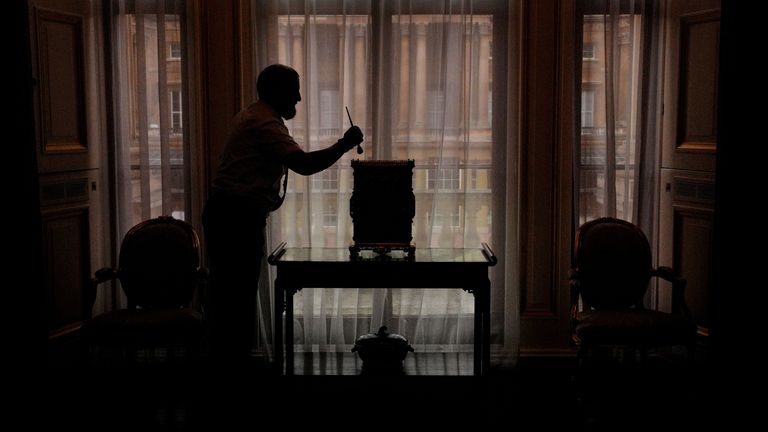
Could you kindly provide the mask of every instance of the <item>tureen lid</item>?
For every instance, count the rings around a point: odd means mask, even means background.
[[[402,345],[404,346],[409,345],[407,339],[401,335],[397,334],[387,333],[387,326],[381,326],[377,333],[366,334],[359,337],[356,341],[357,345],[387,344],[396,345]]]

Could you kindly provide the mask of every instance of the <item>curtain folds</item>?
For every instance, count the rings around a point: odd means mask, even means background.
[[[182,59],[184,51],[184,39],[182,35],[183,4],[180,0],[162,1],[145,1],[114,0],[104,3],[109,10],[110,22],[114,104],[117,224],[117,245],[128,230],[139,222],[163,215],[171,215],[184,221],[188,217],[186,181],[189,174],[185,161],[185,135],[183,121],[184,104]],[[120,290],[117,304],[124,307],[125,299]]]
[[[640,227],[655,246],[658,228],[656,224],[660,154],[659,150],[662,103],[660,95],[662,59],[661,34],[663,1],[647,0],[583,0],[578,2],[582,41],[580,86],[581,90],[581,134],[575,150],[576,158],[574,190],[578,200],[574,204],[575,223],[574,229],[585,222],[599,217],[610,216],[631,221]],[[655,289],[648,289],[647,304],[655,304]]]
[[[285,240],[289,247],[348,247],[353,237],[349,205],[352,189],[351,159],[415,159],[414,190],[417,202],[412,234],[417,248],[474,248],[487,241],[501,258],[500,265],[492,270],[492,336],[495,352],[516,356],[518,339],[517,290],[508,276],[516,263],[516,207],[508,202],[517,198],[517,152],[515,110],[516,84],[517,8],[493,1],[375,1],[273,0],[253,2],[256,71],[274,62],[292,66],[300,73],[302,98],[296,118],[287,123],[291,133],[305,150],[316,150],[335,142],[350,125],[344,107],[348,107],[353,120],[365,133],[364,155],[348,153],[332,168],[307,178],[292,173],[283,207],[270,216],[267,235],[268,249]],[[386,324],[391,331],[405,335],[418,352],[462,353],[472,351],[473,296],[460,290],[380,289],[305,289],[296,295],[294,344],[297,352],[348,352],[357,337]],[[271,355],[272,289],[267,289],[275,278],[271,268],[263,268],[259,296],[260,345]]]
[[[578,164],[574,185],[579,201],[575,210],[580,224],[597,217],[610,216],[628,220],[641,226],[648,235],[653,239],[658,160],[658,130],[660,111],[659,89],[660,53],[659,44],[660,2],[641,0],[584,0],[579,3],[582,32],[581,93],[581,139],[576,149]]]

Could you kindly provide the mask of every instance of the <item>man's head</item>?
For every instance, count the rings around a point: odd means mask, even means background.
[[[257,81],[257,91],[259,99],[269,104],[284,119],[292,119],[296,114],[296,110],[295,106],[301,99],[300,93],[299,76],[295,70],[287,66],[280,64],[273,64],[265,68],[259,75]]]

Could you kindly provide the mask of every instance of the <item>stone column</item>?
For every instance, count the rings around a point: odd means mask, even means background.
[[[410,112],[409,98],[410,94],[410,41],[409,26],[400,23],[400,33],[399,31],[400,41],[399,93],[398,108],[398,126],[407,129]]]
[[[428,77],[427,64],[427,40],[426,42],[427,27],[426,23],[416,23],[416,40],[416,78],[414,99],[415,111],[415,116],[414,129],[423,133],[423,129],[425,124],[426,106],[426,101],[427,95],[426,86]]]
[[[491,76],[490,61],[491,51],[490,53],[491,38],[490,29],[487,24],[482,24],[480,29],[481,33],[480,42],[479,71],[479,90],[478,125],[481,129],[490,127],[489,110],[489,89]]]
[[[366,93],[369,83],[367,83],[368,77],[366,73],[365,55],[366,31],[366,25],[357,23],[354,28],[354,101],[355,113],[353,119],[356,125],[360,126],[365,134],[366,121],[367,119],[367,97]]]
[[[306,98],[305,90],[309,81],[310,77],[306,75],[304,68],[304,33],[305,29],[303,24],[294,24],[290,26],[290,39],[291,47],[287,56],[288,63],[284,63],[291,65],[301,76],[301,85],[302,101],[297,106],[297,114],[294,121],[294,139],[303,139],[304,129],[308,127],[308,120],[305,113],[307,112],[309,98]],[[309,149],[308,143],[305,143],[305,149]]]

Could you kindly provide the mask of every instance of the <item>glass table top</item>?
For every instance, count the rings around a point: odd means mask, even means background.
[[[414,259],[408,260],[406,252],[394,250],[382,256],[370,250],[364,250],[359,252],[360,257],[354,261],[390,261],[444,263],[455,263],[459,262],[470,263],[487,263],[493,266],[496,262],[496,258],[488,248],[489,253],[482,247],[475,248],[434,248],[416,249]],[[276,256],[278,262],[351,262],[349,248],[300,248],[286,247],[282,253]]]

